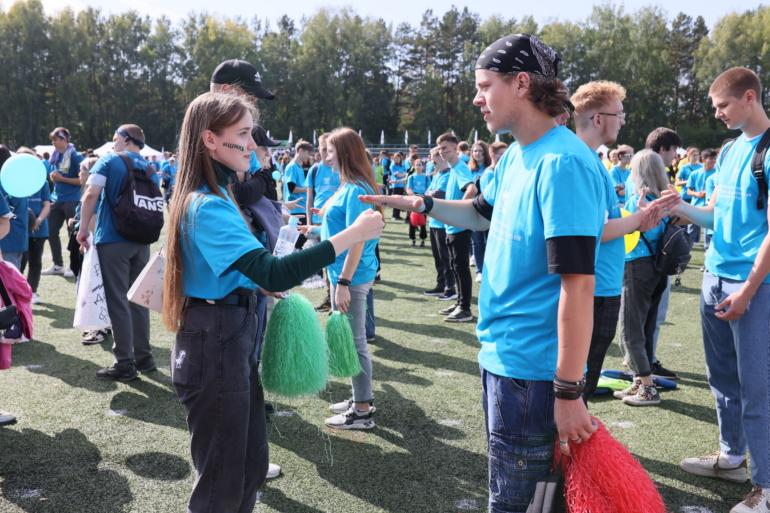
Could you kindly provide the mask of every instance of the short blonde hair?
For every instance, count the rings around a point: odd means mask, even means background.
[[[579,87],[570,99],[575,108],[575,114],[579,115],[590,110],[598,109],[614,100],[623,101],[626,97],[626,89],[618,83],[603,80],[586,83]]]

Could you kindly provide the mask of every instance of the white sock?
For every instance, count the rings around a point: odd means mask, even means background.
[[[741,455],[732,455],[724,453],[721,454],[733,465],[738,465],[744,461],[745,460],[745,456]]]

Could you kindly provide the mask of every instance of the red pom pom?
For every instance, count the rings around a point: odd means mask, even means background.
[[[413,227],[414,226],[421,226],[426,225],[426,215],[414,212],[413,212],[411,213],[410,214],[410,221]]]
[[[570,443],[571,456],[563,458],[563,474],[565,478],[565,494],[568,513],[637,513],[642,510],[646,513],[666,513],[666,506],[655,485],[640,463],[629,452],[625,446],[615,439],[598,419],[595,419],[598,424],[598,428],[588,441],[578,444]],[[557,441],[555,455],[561,455]]]

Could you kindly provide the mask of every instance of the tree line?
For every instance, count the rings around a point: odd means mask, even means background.
[[[519,32],[534,33],[563,56],[559,75],[572,91],[587,81],[603,79],[619,82],[627,88],[626,123],[619,140],[640,149],[648,132],[661,125],[676,129],[688,145],[716,146],[729,134],[715,118],[706,91],[715,77],[730,66],[746,66],[758,73],[763,83],[770,86],[770,46],[766,44],[770,29],[770,6],[724,16],[710,29],[702,18],[680,13],[671,19],[660,7],[649,6],[630,13],[610,3],[598,4],[584,21],[553,21],[540,26],[530,16],[519,19],[492,16],[483,20],[477,13],[454,7],[441,14],[428,9],[416,23],[388,24],[382,19],[360,16],[351,8],[324,8],[297,21],[285,15],[274,24],[264,19],[227,18],[204,13],[192,14],[177,24],[163,16],[154,19],[134,11],[108,16],[93,8],[77,12],[67,7],[49,16],[39,0],[18,1],[0,12],[0,141],[10,146],[46,144],[52,127],[67,126],[79,150],[103,144],[120,124],[134,123],[144,128],[149,145],[173,149],[187,103],[204,91],[218,62],[241,57],[259,68],[264,85],[278,96],[274,101],[259,101],[260,121],[277,138],[311,139],[314,129],[320,134],[343,124],[361,131],[367,143],[378,143],[383,130],[388,143],[401,143],[408,129],[411,143],[427,143],[428,138],[453,129],[461,138],[493,140],[472,100],[474,96],[474,62],[483,49],[502,36]],[[770,87],[762,93],[766,104]]]

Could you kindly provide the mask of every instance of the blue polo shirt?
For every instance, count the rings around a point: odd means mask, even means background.
[[[263,247],[250,231],[236,205],[232,201],[213,195],[205,185],[196,192],[197,196],[192,200],[181,224],[180,241],[182,261],[182,296],[187,297],[195,297],[207,299],[220,299],[239,287],[254,289],[258,286],[231,265],[248,252]],[[228,199],[227,191],[219,186],[221,194]]]
[[[117,233],[114,226],[113,209],[122,190],[128,170],[119,153],[109,153],[97,161],[90,171],[87,183],[103,187],[99,205],[96,213],[97,217],[94,238],[95,245],[119,242],[132,242]],[[130,157],[135,168],[144,170],[150,165],[140,154],[131,152],[123,152]],[[160,183],[157,173],[153,173],[152,179],[159,187]]]
[[[76,202],[80,200],[81,196],[81,185],[69,184],[61,182],[55,182],[53,192],[51,196],[53,202]],[[63,154],[60,154],[56,162],[52,164],[51,172],[57,171],[67,178],[79,178],[80,164],[85,160],[77,151],[73,151],[71,155],[69,167],[65,169],[61,168],[63,160]]]
[[[359,199],[359,195],[370,195],[374,193],[368,185],[345,183],[327,204],[324,213],[321,230],[321,239],[326,240],[349,227],[354,223],[361,213],[367,210],[374,210],[373,206],[362,203]],[[362,254],[357,267],[351,280],[351,285],[360,285],[373,280],[377,272],[378,261],[375,255],[375,248],[379,240],[378,238],[364,243]],[[330,282],[336,286],[344,264],[348,250],[338,255],[334,263],[326,268]]]
[[[446,200],[462,200],[464,193],[464,189],[470,184],[474,182],[473,174],[465,162],[460,158],[455,165],[451,167],[449,180],[446,191]],[[466,230],[464,229],[446,225],[447,234],[455,234]]]
[[[411,189],[415,194],[421,194],[425,193],[429,185],[431,180],[428,176],[424,174],[420,175],[414,174],[409,176],[407,180],[407,189]]]
[[[624,236],[616,239],[600,243],[595,272],[595,297],[612,297],[621,295],[625,263],[625,245]],[[621,204],[614,188],[617,183],[614,178],[607,173],[603,164],[597,154],[596,161],[597,168],[604,180],[606,196],[608,220],[621,218]]]
[[[428,187],[428,191],[442,191],[446,192],[449,181],[451,169],[446,169],[434,175]],[[439,221],[429,215],[428,223],[430,228],[439,229],[445,229],[446,225]]]
[[[623,170],[618,166],[614,166],[609,172],[613,182],[613,193],[614,191],[614,187],[621,183],[625,186],[627,181],[630,177],[631,172],[630,169]],[[622,195],[616,193],[617,200],[621,205],[625,204],[627,199],[634,191],[626,191],[625,196],[620,196]]]
[[[391,170],[392,180],[400,180],[406,178],[407,174],[406,168],[401,164],[395,164],[394,162],[391,166]],[[400,182],[398,183],[393,183],[391,188],[398,189],[403,189],[405,186],[404,182]]]
[[[23,252],[28,250],[28,232],[29,228],[28,223],[28,198],[19,198],[11,196],[4,189],[0,184],[0,194],[4,200],[0,206],[0,216],[4,216],[11,212],[15,215],[10,220],[10,231],[4,238],[0,239],[0,249],[3,252]]]
[[[764,198],[765,209],[757,210],[757,198],[760,194],[758,184],[752,173],[751,164],[752,157],[761,135],[748,141],[743,133],[730,146],[722,161],[718,162],[715,180],[717,196],[714,211],[714,234],[706,256],[705,267],[715,276],[734,280],[743,281],[747,279],[758,254],[761,245],[768,232],[767,212],[768,200]],[[767,171],[770,167],[770,151],[764,163],[765,175],[764,180],[768,180]],[[763,283],[770,283],[770,275],[763,277]]]
[[[40,190],[28,197],[28,207],[38,218],[42,210],[44,201],[51,201],[51,195],[48,183],[45,183]],[[45,238],[49,236],[48,223],[48,218],[46,217],[40,225],[37,231],[31,231],[32,226],[29,226],[30,230],[27,237],[36,238]]]
[[[509,149],[499,162],[493,180],[493,195],[485,198],[494,207],[486,250],[484,271],[479,297],[479,318],[477,334],[482,346],[477,360],[483,368],[496,375],[525,380],[551,381],[555,373],[558,348],[557,316],[561,285],[561,276],[549,273],[546,242],[549,238],[565,236],[587,236],[597,238],[597,254],[607,211],[606,171],[598,168],[594,152],[565,127],[555,127],[534,143]]]
[[[689,186],[689,180],[692,174],[703,166],[700,164],[694,165],[688,164],[681,167],[677,175],[678,179],[683,180],[687,180],[688,183],[682,186],[682,194],[681,194],[684,199],[693,199],[687,192],[687,187]]]
[[[706,171],[704,167],[701,167],[690,175],[688,187],[693,189],[697,192],[706,191],[706,183],[707,179],[716,173],[716,167],[710,171]],[[706,198],[701,198],[693,197],[691,203],[693,206],[706,206],[707,202]]]
[[[283,179],[283,196],[284,202],[302,199],[302,201],[298,202],[297,206],[304,209],[306,206],[306,193],[293,193],[289,191],[288,185],[290,182],[294,183],[296,187],[305,188],[306,186],[306,180],[303,168],[298,164],[292,160],[287,167]]]
[[[312,167],[307,177],[307,187],[313,189],[314,195],[313,207],[319,209],[323,208],[326,203],[334,194],[339,188],[341,184],[340,174],[333,171],[332,167],[319,163],[315,165],[315,170]],[[312,214],[312,222],[318,224],[322,223],[322,217],[316,214]]]

